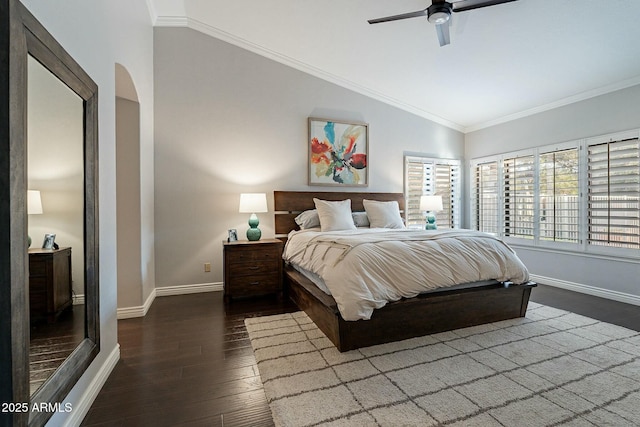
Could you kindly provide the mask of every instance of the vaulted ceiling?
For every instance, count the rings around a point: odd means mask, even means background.
[[[445,125],[466,132],[634,85],[640,84],[640,0],[524,0],[452,14],[451,45],[439,47],[434,26],[423,17],[372,25],[366,23],[369,19],[425,9],[431,0],[322,0],[237,1],[219,0],[147,0],[156,26],[187,26]]]

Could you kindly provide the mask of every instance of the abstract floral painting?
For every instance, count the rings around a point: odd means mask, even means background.
[[[363,123],[351,123],[313,118],[309,118],[309,185],[338,186],[368,186],[368,160],[367,156],[368,144],[368,125]]]

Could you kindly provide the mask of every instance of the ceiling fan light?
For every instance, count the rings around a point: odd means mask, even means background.
[[[428,21],[431,23],[438,25],[445,23],[450,19],[450,15],[448,13],[444,12],[435,12],[428,17]]]
[[[437,25],[443,24],[447,22],[450,18],[451,14],[451,8],[450,4],[446,3],[440,4],[432,4],[427,10],[428,17],[427,18],[430,23]]]

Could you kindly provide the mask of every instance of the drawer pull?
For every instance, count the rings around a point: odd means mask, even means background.
[[[261,267],[259,266],[251,266],[253,267],[248,267],[249,270],[257,270]]]
[[[258,285],[261,283],[258,281],[253,281],[255,282],[251,282],[250,285]]]

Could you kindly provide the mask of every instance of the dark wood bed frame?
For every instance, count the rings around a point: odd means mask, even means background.
[[[536,284],[532,282],[519,285],[494,281],[477,282],[429,291],[412,298],[392,302],[374,312],[370,320],[345,321],[340,314],[333,297],[323,292],[308,279],[290,266],[285,266],[284,277],[285,292],[315,323],[341,352],[363,347],[503,320],[525,316],[531,291]],[[361,200],[398,201],[402,211],[405,200],[402,193],[302,192],[274,191],[276,236],[286,240],[287,233],[298,228],[293,219],[302,211],[315,208],[313,198],[333,201],[351,199],[352,211],[365,211]]]

